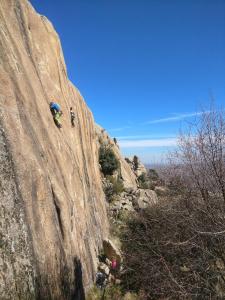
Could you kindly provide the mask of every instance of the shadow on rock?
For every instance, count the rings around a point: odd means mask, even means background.
[[[85,294],[83,285],[82,272],[82,265],[79,259],[77,258],[75,258],[74,261],[74,268],[75,286],[75,290],[73,298],[75,300],[85,300]]]

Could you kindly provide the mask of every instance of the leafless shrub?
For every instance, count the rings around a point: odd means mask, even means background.
[[[170,158],[170,165],[163,170],[164,174],[164,182],[169,188],[171,192],[165,200],[154,207],[144,211],[128,222],[126,229],[122,234],[123,247],[126,271],[124,275],[124,288],[136,291],[143,290],[148,299],[225,299],[225,293],[225,123],[223,111],[212,110],[202,114],[200,120],[192,125],[188,134],[181,134],[179,140],[179,148]]]
[[[168,299],[224,299],[225,273],[225,261],[224,248],[225,242],[224,219],[220,216],[215,225],[215,219],[209,217],[208,213],[204,208],[204,204],[197,204],[191,213],[187,208],[185,201],[175,200],[175,201],[164,203],[144,211],[135,218],[129,221],[127,228],[123,233],[122,238],[123,244],[124,260],[126,271],[123,278],[125,288],[134,291],[143,290],[148,299],[159,299],[168,297]]]
[[[184,180],[191,190],[197,192],[205,203],[207,205],[210,197],[220,198],[224,210],[225,208],[225,125],[224,112],[220,111],[210,110],[212,111],[203,113],[199,124],[195,124],[187,135],[181,135],[179,141],[179,148],[177,155],[183,168]]]

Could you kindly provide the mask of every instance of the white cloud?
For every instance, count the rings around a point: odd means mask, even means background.
[[[123,131],[124,129],[128,129],[132,127],[129,126],[126,126],[122,127],[109,129],[106,131],[112,132]]]
[[[174,116],[157,119],[143,122],[135,125],[136,129],[137,127],[149,124],[156,124],[161,123],[172,122],[187,119],[185,118],[189,118],[199,116],[205,113],[208,113],[208,111],[206,111],[204,112],[185,113],[181,114],[174,114]],[[132,139],[145,138],[152,137],[154,136],[147,135],[143,135],[141,136],[126,136],[116,137],[119,139]],[[106,130],[109,132],[119,132],[128,129],[132,128],[132,126],[122,126],[124,127],[113,128]]]
[[[155,139],[166,138],[170,138],[174,137],[174,134],[159,134],[161,135],[157,134],[148,134],[144,135],[131,135],[121,136],[117,136],[115,137],[119,140],[132,140],[149,139]]]
[[[132,148],[143,147],[141,148],[148,147],[167,147],[176,146],[177,144],[177,139],[175,138],[167,138],[163,139],[154,139],[136,140],[120,140],[119,143],[120,147],[123,148]]]
[[[155,124],[159,123],[170,122],[182,120],[186,118],[188,118],[201,115],[204,113],[202,112],[195,112],[195,113],[179,114],[175,116],[164,118],[148,121],[143,124]]]

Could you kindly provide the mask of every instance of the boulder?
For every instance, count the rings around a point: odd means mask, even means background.
[[[139,161],[138,168],[137,167],[136,173],[137,177],[138,177],[143,174],[146,174],[147,172],[147,171],[144,165]]]
[[[126,158],[125,159],[126,161],[130,166],[134,173],[136,177],[138,177],[144,173],[145,175],[147,172],[147,171],[145,167],[141,162],[139,158],[136,156],[132,156],[134,157]]]
[[[125,192],[128,194],[133,194],[135,191],[135,189],[131,187],[127,188],[126,187]]]
[[[113,210],[120,210],[122,207],[122,203],[118,201],[117,201],[112,204],[110,209]]]
[[[111,262],[107,257],[105,260],[106,265],[109,267],[111,266]]]
[[[128,199],[122,199],[121,204],[123,205],[121,206],[128,205],[132,204],[130,200]]]
[[[142,209],[144,209],[148,207],[157,203],[158,202],[157,193],[156,195],[155,191],[146,189],[147,190],[141,189],[140,188],[136,201],[135,201],[138,207]]]
[[[122,258],[121,254],[119,250],[110,239],[107,239],[103,241],[103,248],[104,252],[108,259],[112,260],[114,257],[117,261],[119,265],[120,264],[122,260]]]
[[[131,211],[135,211],[134,207],[133,206],[131,202],[129,205],[127,204],[122,207],[123,210]]]
[[[109,267],[105,264],[101,262],[98,267],[99,271],[101,271],[103,273],[108,276],[110,271]]]

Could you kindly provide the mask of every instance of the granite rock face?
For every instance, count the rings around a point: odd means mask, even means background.
[[[102,242],[108,235],[108,224],[104,196],[98,162],[98,146],[96,142],[96,132],[93,117],[79,92],[69,81],[59,39],[52,25],[45,17],[38,15],[27,0],[1,0],[0,5],[0,164],[1,171],[0,180],[1,193],[0,198],[0,292],[2,299],[82,299],[86,288],[92,284],[97,264],[96,258],[98,249],[102,247]],[[63,113],[61,130],[55,126],[48,106],[51,100],[60,103]],[[76,115],[75,127],[71,127],[69,109],[71,105]]]

